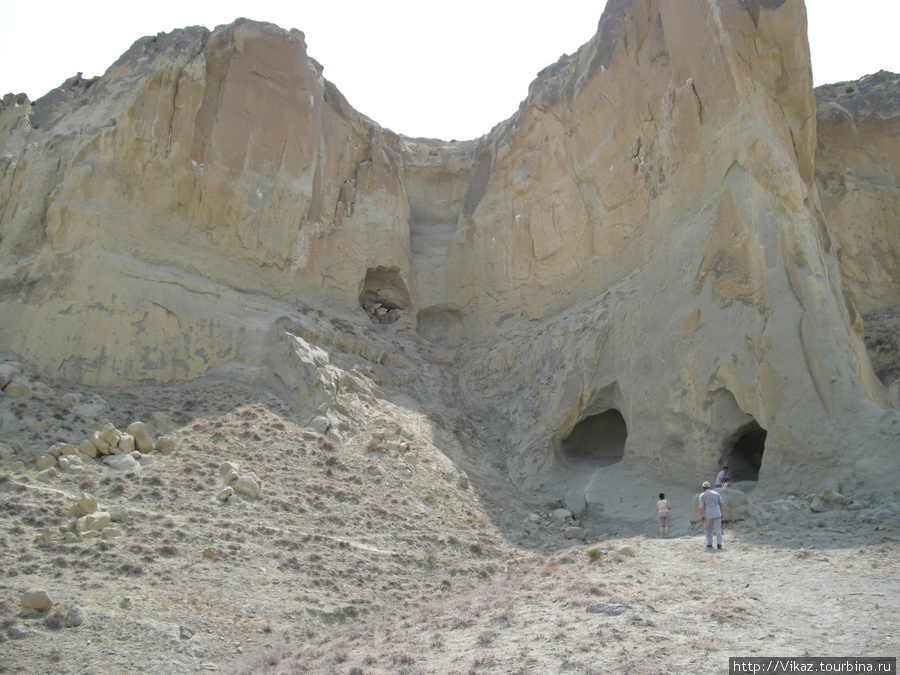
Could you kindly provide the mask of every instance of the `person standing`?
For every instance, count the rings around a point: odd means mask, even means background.
[[[728,467],[724,466],[721,471],[717,475],[715,485],[717,488],[724,487],[730,480],[727,475]]]
[[[702,484],[703,491],[699,497],[699,510],[705,534],[707,548],[712,548],[712,533],[714,528],[716,536],[717,549],[722,549],[722,520],[724,516],[724,501],[720,494],[710,489],[710,485],[708,481]]]
[[[672,508],[670,502],[665,497],[665,493],[659,493],[659,500],[656,505],[656,511],[658,518],[661,538],[668,538],[669,522],[670,509]]]

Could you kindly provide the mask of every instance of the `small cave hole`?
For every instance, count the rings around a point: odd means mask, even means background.
[[[566,458],[581,460],[590,459],[600,466],[609,466],[623,459],[628,432],[626,423],[621,413],[615,409],[610,409],[605,412],[589,416],[578,423],[566,439],[561,442],[562,451]]]
[[[757,481],[762,464],[767,432],[754,421],[738,430],[730,443],[726,445],[726,453],[722,464],[729,467],[729,475],[732,481]]]
[[[360,305],[374,323],[381,324],[387,324],[394,323],[400,319],[411,304],[410,296],[402,274],[398,268],[392,267],[378,266],[367,271],[359,297]]]

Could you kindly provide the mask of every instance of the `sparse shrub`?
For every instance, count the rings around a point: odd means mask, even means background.
[[[393,664],[409,665],[415,663],[415,657],[401,650],[396,650],[398,651],[393,652],[390,657]]]
[[[436,553],[432,551],[427,551],[424,556],[424,560],[429,566],[434,567],[438,561],[438,557]]]
[[[47,615],[44,620],[44,625],[51,630],[57,630],[62,629],[65,618],[65,614],[60,610],[55,610]]]
[[[596,561],[602,558],[603,553],[600,549],[592,548],[587,551],[587,555],[592,561]]]
[[[490,645],[498,637],[498,633],[495,631],[489,630],[483,632],[479,634],[478,639],[478,643],[483,646]]]

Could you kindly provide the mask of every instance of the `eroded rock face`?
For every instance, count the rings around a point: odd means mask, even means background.
[[[306,54],[303,33],[242,20],[213,32],[196,27],[140,40],[98,81],[73,80],[35,105],[5,99],[0,119],[0,348],[46,372],[94,384],[182,381],[209,374],[253,380],[279,390],[311,419],[348,391],[366,401],[393,390],[470,409],[496,433],[517,483],[536,489],[568,461],[631,462],[667,478],[691,480],[724,462],[741,478],[808,491],[829,478],[888,485],[900,444],[900,424],[866,354],[860,312],[897,300],[897,249],[877,244],[879,269],[843,287],[842,278],[870,237],[835,237],[830,218],[870,208],[825,191],[821,208],[818,185],[847,175],[837,140],[827,169],[816,165],[816,112],[802,1],[685,3],[609,0],[593,41],[538,74],[518,112],[480,139],[459,143],[400,137],[354,111]],[[886,148],[877,163],[883,176],[895,155]]]
[[[900,223],[900,76],[883,71],[858,80],[816,88],[818,138],[816,154],[816,181],[822,205],[841,267],[842,282],[852,311],[862,315],[855,328],[862,330],[876,374],[891,394],[894,407],[900,406]]]

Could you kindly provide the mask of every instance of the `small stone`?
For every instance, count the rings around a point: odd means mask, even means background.
[[[85,515],[98,511],[98,506],[96,498],[91,493],[82,492],[80,499],[69,509],[69,516],[75,518],[79,518]]]
[[[34,538],[34,543],[38,544],[43,543],[52,543],[52,535],[49,527],[44,527],[42,533]]]
[[[107,423],[98,433],[99,437],[111,446],[113,447],[117,446],[122,434],[113,424]]]
[[[226,461],[221,464],[219,468],[219,472],[220,476],[226,476],[232,473],[239,475],[240,473],[240,467],[238,463],[233,461]]]
[[[572,512],[566,509],[561,508],[554,510],[551,514],[552,518],[556,520],[568,520],[573,518]]]
[[[125,431],[133,437],[135,446],[141,453],[150,453],[154,448],[154,444],[143,422],[138,421],[130,423]]]
[[[110,444],[100,437],[99,432],[94,432],[91,437],[90,441],[95,447],[98,453],[104,455],[109,455],[111,450]]]
[[[212,548],[208,548],[203,551],[204,557],[210,559],[216,559],[218,555],[217,551]]]
[[[76,531],[84,534],[89,531],[98,531],[110,526],[110,513],[103,511],[98,511],[81,517],[76,523]]]
[[[167,421],[165,413],[159,411],[155,411],[150,414],[150,422],[154,429],[158,432],[160,432],[165,429],[167,425]]]
[[[186,626],[180,626],[180,634],[181,638],[190,640],[194,634],[194,630]]]
[[[3,393],[11,397],[23,397],[29,395],[30,390],[26,384],[17,380],[9,382],[6,386],[2,388]]]
[[[140,467],[140,463],[133,457],[129,454],[122,454],[120,455],[108,455],[104,457],[102,461],[112,469],[125,472],[138,470]]]
[[[620,547],[617,551],[619,554],[628,557],[636,557],[636,550],[631,546],[627,546]]]
[[[469,480],[467,474],[461,472],[457,478],[457,488],[464,490],[468,489],[469,485]]]
[[[91,458],[95,458],[98,452],[97,447],[89,440],[85,440],[79,445],[77,451]]]
[[[224,502],[228,501],[231,496],[236,493],[232,487],[228,486],[221,490],[217,495],[217,500]]]
[[[625,611],[624,605],[617,603],[590,603],[587,607],[587,611],[590,613],[602,613],[613,616],[621,614]]]
[[[61,402],[64,407],[68,409],[74,407],[80,403],[80,395],[67,392],[61,397]]]
[[[60,443],[59,448],[61,455],[75,455],[77,451],[75,447],[68,443]]]
[[[106,527],[100,530],[100,535],[102,539],[110,539],[122,536],[124,533],[120,530],[114,527]]]
[[[55,456],[49,454],[45,454],[37,460],[36,465],[36,470],[41,471],[57,466],[57,461]]]
[[[585,536],[584,528],[570,526],[565,528],[563,535],[565,539],[571,539],[584,540]]]
[[[135,440],[133,436],[127,433],[123,433],[120,437],[117,446],[123,453],[130,453],[135,450]]]
[[[118,505],[107,507],[107,510],[110,515],[110,520],[113,522],[126,522],[130,521],[130,513],[125,507]]]
[[[822,500],[829,502],[841,504],[845,503],[845,497],[841,494],[835,490],[831,489],[825,489],[820,496]]]
[[[810,507],[811,510],[818,513],[826,511],[827,508],[823,501],[816,495],[812,500]]]
[[[65,627],[74,627],[81,626],[84,622],[86,617],[83,608],[76,604],[71,606],[65,618],[64,623]]]
[[[175,437],[165,436],[159,437],[154,445],[155,450],[164,454],[169,454],[177,449],[177,443]]]
[[[47,482],[58,475],[58,471],[52,467],[38,472],[35,477],[38,481]]]
[[[12,640],[18,640],[25,639],[29,636],[28,632],[22,629],[17,626],[11,626],[7,632],[7,636]]]
[[[321,434],[325,434],[330,426],[330,423],[327,417],[320,415],[312,419],[309,425],[316,433]]]

